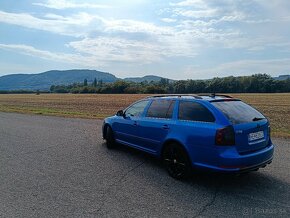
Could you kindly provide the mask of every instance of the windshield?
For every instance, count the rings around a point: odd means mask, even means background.
[[[249,105],[241,101],[222,101],[218,102],[212,102],[213,105],[221,111],[222,111],[225,116],[229,119],[232,124],[236,124],[247,123],[257,121],[265,118],[262,114],[255,109]]]

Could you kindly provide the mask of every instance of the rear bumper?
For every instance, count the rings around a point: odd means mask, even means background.
[[[264,162],[257,165],[244,168],[242,168],[237,172],[241,173],[245,172],[254,171],[260,168],[267,167],[265,166],[272,163],[272,160],[273,158],[270,159]]]
[[[235,173],[239,173],[253,171],[265,166],[271,163],[273,158],[274,149],[274,145],[272,144],[265,148],[256,152],[244,155],[240,155],[235,148],[221,149],[216,149],[214,153],[211,153],[211,161],[204,163],[195,162],[191,165],[196,168],[208,170],[216,172]]]

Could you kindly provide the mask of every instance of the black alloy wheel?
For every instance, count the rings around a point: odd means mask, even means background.
[[[115,147],[115,141],[113,131],[110,126],[107,126],[106,129],[106,145],[108,149],[111,149]]]
[[[162,156],[164,164],[170,176],[176,179],[184,179],[189,177],[191,173],[191,165],[190,160],[187,154],[187,153],[183,147],[177,143],[171,143],[164,148],[163,154]]]

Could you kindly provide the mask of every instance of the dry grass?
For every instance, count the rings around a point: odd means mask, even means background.
[[[10,95],[0,95],[0,111],[28,113],[50,115],[55,115],[67,117],[95,118],[103,118],[110,115],[115,114],[119,110],[130,104],[138,99],[145,97],[145,95],[119,95],[103,94],[99,95],[95,94],[43,94],[39,95],[31,94],[12,94]]]
[[[0,95],[0,111],[7,112],[12,112],[36,114],[51,115],[69,117],[92,118],[98,118],[100,119],[113,114],[120,109],[122,109],[131,103],[148,95],[100,94],[43,94],[39,95],[31,94],[12,94],[10,95]],[[283,94],[234,94],[233,96],[237,97],[252,105],[262,112],[270,119],[273,135],[277,137],[285,137],[290,138],[290,93]]]

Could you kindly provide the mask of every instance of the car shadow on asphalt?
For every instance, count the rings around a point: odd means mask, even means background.
[[[271,187],[275,187],[280,189],[289,189],[289,183],[280,180],[273,175],[271,175],[266,169],[272,165],[268,165],[266,168],[262,168],[258,171],[248,172],[250,173],[234,174],[216,173],[200,171],[193,170],[192,176],[186,180],[178,181],[185,184],[194,186],[197,185],[205,187],[213,190],[222,188],[225,191],[234,193],[238,190],[248,190],[252,192],[254,188],[256,192],[266,194]],[[145,162],[153,167],[158,169],[161,173],[165,171],[161,160],[149,154],[127,146],[119,145],[112,150],[123,155],[131,155],[140,160],[140,162]],[[172,178],[168,175],[168,179],[175,180]],[[103,142],[104,150],[106,145]]]
[[[205,171],[193,170],[193,174],[189,179],[180,181],[180,182],[196,184],[202,184],[206,185],[207,184],[210,186],[212,182],[217,183],[219,182],[223,184],[233,188],[236,186],[240,187],[243,186],[252,185],[259,181],[260,179],[264,182],[275,179],[275,178],[268,174],[264,175],[261,171],[265,170],[262,167],[259,171],[255,171],[238,174],[237,173],[233,174],[225,173],[217,173]],[[121,145],[117,145],[112,151],[124,154],[125,155],[131,155],[145,162],[152,165],[160,170],[165,170],[161,160],[149,154],[133,148],[126,146]],[[106,150],[106,147],[105,143],[102,144]],[[266,168],[270,166],[269,164]],[[168,176],[169,178],[174,179]]]

